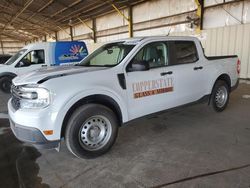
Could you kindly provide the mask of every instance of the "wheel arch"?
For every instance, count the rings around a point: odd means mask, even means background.
[[[231,88],[231,80],[229,75],[225,73],[223,74],[221,74],[215,81],[213,87],[214,89],[215,83],[219,80],[221,80],[226,82],[229,88],[229,92]]]
[[[3,72],[5,73],[0,73],[0,79],[4,77],[12,77],[13,78],[17,76],[15,73],[9,72]]]
[[[213,91],[216,83],[218,80],[226,81],[224,82],[228,85],[229,91],[230,93],[231,89],[231,80],[229,75],[225,73],[221,74],[220,77],[219,75],[215,81],[214,80],[213,86],[211,90],[211,94],[212,94]],[[211,95],[210,96],[208,105],[209,104],[210,104],[211,99]]]
[[[100,104],[105,106],[111,109],[116,115],[118,119],[119,123],[119,125],[122,125],[123,121],[122,111],[120,107],[116,101],[112,98],[106,95],[100,94],[94,94],[96,95],[91,95],[83,98],[74,103],[69,109],[64,117],[61,130],[61,138],[64,137],[67,124],[73,112],[79,107],[85,104],[92,103]]]

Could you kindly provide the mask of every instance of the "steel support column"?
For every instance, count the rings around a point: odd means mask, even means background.
[[[129,37],[133,37],[133,11],[132,6],[130,6],[128,7],[129,21],[128,19],[129,27]]]
[[[118,9],[115,5],[116,4],[111,3],[113,4],[111,4],[113,8],[117,11],[120,16],[121,16],[126,20],[127,20],[128,23],[129,37],[133,37],[133,24],[132,19],[133,21],[132,16],[132,6],[128,7],[128,12],[129,16],[128,17]]]
[[[199,23],[198,27],[196,31],[198,32],[196,33],[201,33],[199,32],[203,29],[203,25],[204,11],[204,0],[195,0],[195,2],[197,6],[197,13],[196,13],[199,18]]]
[[[4,50],[2,38],[0,36],[0,45],[1,43],[2,54],[4,54]]]
[[[60,30],[64,31],[66,34],[70,36],[71,40],[73,39],[73,35],[70,34],[73,34],[72,30],[72,26],[70,26],[69,30],[70,28],[70,32],[69,34],[66,30],[59,26],[57,26]]]
[[[58,41],[58,38],[57,31],[55,31],[55,40]]]
[[[97,42],[96,31],[96,20],[95,17],[92,21],[92,26],[93,38],[95,44]]]
[[[71,25],[70,28],[70,35],[71,41],[75,40],[73,38],[73,29]]]
[[[94,17],[92,20],[92,27],[90,26],[84,21],[80,18],[77,19],[80,21],[80,22],[91,30],[93,35],[91,38],[92,38],[95,44],[97,40],[96,39],[96,20]]]

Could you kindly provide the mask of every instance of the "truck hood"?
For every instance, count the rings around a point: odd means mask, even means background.
[[[5,72],[9,72],[9,65],[0,64],[0,74]]]
[[[4,67],[7,67],[9,65],[1,64],[0,65],[0,69]]]
[[[52,67],[39,69],[35,71],[18,76],[14,79],[13,80],[14,85],[20,85],[35,84],[44,82],[51,79],[60,77],[65,76],[76,74],[84,73],[101,70],[107,69],[107,67],[91,67],[71,66],[60,66],[58,67]]]

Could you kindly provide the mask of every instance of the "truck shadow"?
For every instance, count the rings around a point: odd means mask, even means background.
[[[10,94],[3,93],[0,89],[0,113],[6,113],[7,111],[7,103],[9,99],[11,96]]]
[[[10,187],[17,188],[15,187],[26,188],[47,188],[50,186],[42,183],[42,178],[38,177],[39,169],[40,169],[36,161],[41,155],[35,147],[25,146],[15,138],[10,129],[9,124],[7,119],[0,119],[0,173],[0,177],[1,187]]]

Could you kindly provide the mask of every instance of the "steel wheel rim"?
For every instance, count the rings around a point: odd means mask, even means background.
[[[106,144],[109,140],[111,136],[112,131],[111,122],[105,117],[101,115],[97,115],[89,118],[84,122],[80,129],[79,134],[79,139],[81,146],[85,149],[90,151],[94,151],[100,149],[106,145]]]
[[[228,96],[227,88],[224,86],[220,86],[217,91],[215,95],[215,98],[216,106],[220,108],[224,106],[226,104]]]

